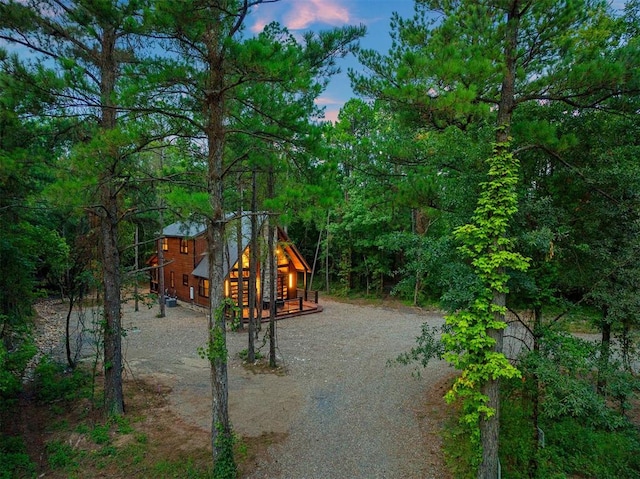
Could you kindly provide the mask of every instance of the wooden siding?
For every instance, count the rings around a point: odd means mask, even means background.
[[[176,297],[179,301],[209,309],[209,298],[201,294],[204,279],[192,274],[201,261],[206,260],[206,235],[203,233],[194,238],[188,238],[177,236],[170,235],[159,240],[156,246],[163,247],[165,292],[170,297]],[[278,228],[278,240],[279,240],[276,296],[278,303],[278,316],[302,314],[306,312],[321,311],[322,307],[307,302],[306,293],[303,301],[298,288],[299,273],[305,274],[304,285],[306,287],[306,272],[309,267],[283,232]],[[225,293],[237,301],[238,281],[238,271],[233,267],[225,281]],[[248,263],[243,271],[245,276],[243,310],[248,312]],[[256,307],[259,317],[265,315],[265,304],[260,297],[259,286]],[[157,265],[157,255],[148,262],[154,266]],[[152,291],[154,286],[154,271],[150,277]],[[186,243],[187,253],[182,252]],[[258,271],[259,281],[261,275]]]
[[[194,238],[187,239],[187,253],[180,253],[180,246],[184,238],[174,237],[166,238],[168,247],[164,252],[164,258],[165,266],[164,270],[165,286],[168,296],[175,297],[184,302],[190,302],[191,287],[193,290],[193,301],[197,304],[203,306],[208,306],[208,298],[199,296],[198,291],[198,278],[191,274],[197,265],[202,260],[203,255],[206,251],[206,242],[204,234]],[[170,280],[172,271],[174,276],[174,285],[172,288]],[[186,286],[183,281],[183,275],[188,275],[188,280]]]

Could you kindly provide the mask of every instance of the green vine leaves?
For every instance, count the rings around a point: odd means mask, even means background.
[[[496,340],[488,334],[492,330],[500,330],[506,327],[504,319],[506,308],[503,301],[496,301],[497,296],[508,294],[509,270],[525,271],[528,267],[529,259],[513,251],[513,241],[506,236],[510,221],[517,210],[517,187],[520,162],[508,150],[508,142],[494,144],[493,154],[488,160],[488,181],[481,184],[482,192],[471,224],[464,225],[454,230],[454,236],[461,245],[458,250],[469,259],[483,286],[472,305],[466,310],[456,312],[446,317],[446,323],[452,330],[442,336],[445,349],[444,358],[462,372],[444,398],[450,403],[457,398],[463,399],[465,406],[465,414],[461,421],[476,429],[480,417],[490,417],[496,412],[487,405],[488,397],[481,393],[481,386],[488,381],[503,378],[520,377],[520,373],[507,359],[503,353],[495,350]]]

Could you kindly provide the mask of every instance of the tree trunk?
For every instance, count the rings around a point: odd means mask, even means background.
[[[511,4],[511,9],[508,14],[505,42],[505,67],[502,82],[497,118],[496,141],[496,154],[502,153],[509,138],[513,111],[515,107],[515,87],[518,31],[520,16],[520,0],[514,0]],[[499,462],[499,448],[500,388],[499,381],[491,378],[480,389],[488,398],[487,406],[495,410],[495,414],[490,418],[480,418],[480,435],[482,450],[482,460],[478,472],[478,479],[494,479],[498,478]],[[489,336],[495,340],[494,352],[503,353],[503,329],[491,329],[487,331]],[[497,306],[502,307],[506,306],[506,294],[493,289],[492,294],[493,298],[492,303]],[[505,322],[505,316],[501,313],[494,313],[494,319],[501,322]],[[494,243],[495,252],[501,251],[504,247],[499,245],[499,238],[495,238]]]
[[[481,479],[494,479],[498,477],[499,447],[500,394],[500,388],[499,381],[495,379],[489,379],[481,386],[481,392],[488,397],[488,401],[487,406],[495,411],[491,418],[481,417],[480,422],[480,433],[482,448],[482,460],[479,470],[478,477]],[[495,340],[494,350],[501,353],[503,349],[503,330],[499,329],[490,329],[486,333]],[[494,293],[493,304],[503,307],[506,303],[506,295],[503,293]],[[495,312],[496,320],[504,320],[504,315]]]
[[[158,284],[159,318],[164,318],[166,314],[165,305],[166,307],[165,298],[164,263],[164,253],[162,239],[158,240]],[[162,226],[162,219],[161,224]]]
[[[120,267],[120,256],[118,248],[117,219],[118,212],[115,193],[113,195],[108,185],[103,185],[102,205],[107,211],[101,222],[102,257],[104,280],[104,353],[105,387],[105,411],[107,415],[121,415],[124,411],[123,389],[122,381],[121,314],[121,290]]]
[[[134,241],[135,264],[134,283],[134,311],[137,312],[139,311],[139,301],[138,282],[138,278],[137,276],[139,268],[139,226],[136,224],[135,228]]]
[[[244,291],[244,278],[243,255],[244,254],[243,247],[243,225],[242,189],[241,174],[238,174],[238,189],[240,197],[239,200],[237,229],[236,227],[237,239],[238,263],[237,297],[237,302],[239,310],[239,314],[238,329],[243,329]]]
[[[251,231],[249,275],[249,296],[248,300],[249,304],[248,347],[248,361],[251,363],[255,362],[255,350],[256,318],[255,316],[257,304],[257,281],[258,237],[257,214],[257,172],[254,165],[252,173],[252,188],[251,211]]]
[[[629,315],[625,315],[623,319],[621,339],[621,351],[622,359],[624,370],[630,373],[632,372],[632,361],[631,348],[633,343],[631,336],[631,330],[632,320]]]
[[[270,285],[269,294],[270,294],[269,329],[269,364],[271,368],[275,368],[277,364],[276,357],[276,345],[275,328],[276,306],[277,270],[277,262],[275,238],[276,230],[271,216],[269,216],[268,227],[268,248],[267,259],[269,267]],[[269,167],[268,182],[268,191],[267,196],[271,199],[275,196],[274,192],[275,188],[275,180],[274,176],[273,165]]]
[[[225,316],[223,311],[224,255],[224,228],[225,230],[223,203],[223,166],[225,135],[224,120],[225,103],[224,94],[224,53],[222,19],[213,18],[208,30],[204,35],[207,40],[208,60],[208,80],[205,107],[207,123],[206,131],[208,151],[208,190],[211,212],[211,216],[207,229],[209,264],[209,297],[210,303],[209,326],[209,337],[212,395],[212,418],[211,441],[214,466],[214,476],[221,471],[227,477],[235,477],[235,464],[233,457],[233,439],[228,412],[228,381]],[[234,471],[233,476],[228,471]]]
[[[69,305],[67,314],[66,318],[65,329],[65,342],[66,356],[68,365],[71,369],[75,369],[76,365],[76,360],[71,358],[70,335],[70,321],[74,306],[75,302],[75,293],[71,292],[69,295]]]
[[[540,439],[539,428],[540,404],[540,380],[538,374],[534,373],[531,379],[532,410],[531,415],[533,428],[532,432],[533,450],[534,452],[529,462],[529,477],[534,478],[538,477],[538,452]],[[542,331],[542,307],[537,305],[534,309],[533,340],[533,351],[535,355],[540,355],[540,342]]]
[[[607,380],[609,361],[610,363],[611,349],[611,333],[612,331],[611,322],[608,317],[608,308],[606,305],[603,309],[600,352],[600,364],[598,374],[597,389],[600,395],[605,395],[606,393]]]
[[[326,225],[327,231],[326,241],[325,256],[325,270],[326,290],[327,294],[331,293],[330,292],[329,269],[329,243],[330,239],[329,230],[329,213],[327,216],[327,227]]]
[[[108,144],[104,147],[107,152],[104,158],[105,169],[100,178],[100,214],[101,254],[104,288],[104,358],[105,380],[105,412],[109,415],[121,415],[124,411],[122,380],[121,315],[121,293],[120,256],[118,236],[119,209],[118,200],[117,174],[118,156],[117,146]],[[101,116],[100,125],[102,133],[113,130],[117,127],[116,108],[113,101],[117,71],[117,63],[115,57],[116,32],[113,28],[105,27],[102,32],[101,44],[102,48],[99,67],[101,78]],[[106,142],[112,141],[106,138]]]

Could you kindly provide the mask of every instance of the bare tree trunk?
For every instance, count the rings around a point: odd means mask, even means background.
[[[270,284],[269,295],[270,293],[269,338],[269,363],[270,367],[275,368],[277,364],[276,357],[276,344],[275,329],[276,307],[277,268],[277,257],[275,253],[276,249],[274,238],[276,232],[273,219],[269,215],[268,230],[268,250],[267,259],[269,267]],[[267,190],[268,189],[267,195],[271,200],[274,196],[275,182],[273,166],[272,164],[269,169]]]
[[[254,165],[252,173],[252,187],[251,210],[251,234],[250,249],[249,296],[248,300],[249,304],[248,333],[248,361],[252,364],[255,360],[255,350],[256,318],[255,316],[257,304],[257,282],[258,238],[257,215],[257,172]]]
[[[75,302],[75,293],[71,292],[69,296],[69,305],[66,318],[65,329],[65,346],[67,362],[69,367],[73,369],[76,367],[76,360],[71,358],[70,335],[70,320],[72,315],[73,309]]]
[[[534,374],[532,378],[531,392],[532,396],[532,419],[533,429],[532,433],[533,448],[534,452],[529,462],[529,477],[534,478],[538,477],[538,471],[539,467],[538,460],[538,451],[540,439],[539,430],[540,402],[540,380],[538,375]],[[533,341],[533,350],[534,354],[539,355],[540,351],[540,343],[542,331],[542,306],[536,306],[534,310]]]
[[[325,272],[326,286],[326,290],[327,294],[330,293],[329,270],[329,237],[330,239],[329,230],[329,219],[330,217],[328,213],[327,218],[327,227],[326,225],[327,231],[326,243],[325,254]]]
[[[277,367],[276,354],[275,320],[276,316],[276,285],[277,281],[275,264],[276,260],[273,253],[274,244],[273,237],[274,232],[270,221],[269,228],[269,237],[268,244],[269,254],[268,258],[271,280],[269,293],[270,297],[269,306],[269,366],[273,368]]]
[[[241,174],[238,174],[238,185],[237,185],[240,197],[239,200],[237,229],[236,227],[237,239],[238,261],[237,299],[237,303],[239,308],[239,314],[238,329],[243,329],[244,291],[244,278],[243,255],[244,254],[243,247],[243,217],[242,194],[242,189]]]
[[[611,322],[608,316],[609,307],[603,307],[601,327],[600,362],[598,374],[597,389],[600,395],[606,395],[607,377],[608,373],[607,369],[610,362],[611,350],[611,335],[612,329]]]
[[[157,249],[158,253],[158,293],[159,309],[159,313],[158,317],[164,318],[166,313],[165,306],[166,306],[165,299],[164,262],[164,258],[163,241],[162,237],[157,241],[158,247]],[[162,212],[160,217],[161,229],[162,233],[163,227]]]
[[[138,282],[138,278],[137,276],[139,268],[139,227],[136,223],[135,229],[134,240],[135,263],[134,284],[134,311],[137,312],[139,311],[139,301]]]

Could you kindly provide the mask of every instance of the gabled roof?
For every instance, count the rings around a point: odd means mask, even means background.
[[[225,278],[237,262],[240,256],[238,249],[237,235],[235,226],[231,223],[231,227],[226,232],[227,240],[224,255],[223,274]],[[284,243],[289,257],[296,269],[300,270],[311,271],[310,267],[292,242],[281,228],[278,228],[279,236]],[[203,254],[201,259],[192,273],[195,277],[205,278],[209,278],[209,258],[207,254]],[[249,244],[251,236],[251,221],[250,216],[242,216],[242,252],[246,249]],[[258,229],[261,229],[267,216],[266,214],[258,214]]]
[[[239,258],[236,222],[228,222],[225,234],[227,239],[224,254],[224,276],[226,277]],[[250,212],[246,212],[241,218],[241,230],[242,252],[246,249],[250,242],[251,236],[251,216]],[[197,265],[192,274],[197,277],[208,278],[209,261],[208,255],[204,254],[202,259]],[[258,230],[261,229],[267,216],[267,213],[257,213],[257,222]],[[226,220],[232,220],[235,215],[228,215]]]
[[[286,245],[287,252],[289,253],[289,257],[297,270],[311,271],[311,268],[306,261],[302,255],[296,247],[294,243],[292,243],[287,234],[283,230],[279,228],[279,233]]]
[[[206,231],[206,224],[202,223],[194,222],[176,222],[164,228],[162,234],[166,237],[187,237],[191,238],[196,237],[202,234]]]

